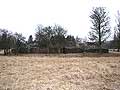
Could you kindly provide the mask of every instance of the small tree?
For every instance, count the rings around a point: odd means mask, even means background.
[[[32,52],[31,49],[34,45],[33,43],[33,39],[32,35],[30,35],[27,42],[28,50],[28,52]]]
[[[14,38],[12,32],[7,31],[9,30],[1,29],[0,32],[0,48],[4,50],[4,55],[6,55],[10,54],[10,49],[14,47],[15,41],[14,43]]]
[[[33,43],[33,38],[31,34],[28,39],[28,44]]]
[[[74,37],[75,36],[68,35],[66,39],[66,46],[71,47],[75,47],[76,45],[76,41]]]
[[[14,35],[15,39],[15,52],[16,54],[21,53],[27,53],[27,47],[26,43],[25,38],[23,35],[16,32]]]
[[[103,7],[97,7],[93,9],[90,16],[92,24],[94,25],[90,28],[93,30],[89,32],[89,39],[92,41],[96,42],[96,43],[98,46],[100,50],[102,48],[102,44],[107,40],[110,35],[110,25],[109,27],[110,18],[108,17],[108,13],[107,13],[105,8]]]

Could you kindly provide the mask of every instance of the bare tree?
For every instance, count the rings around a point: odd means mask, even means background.
[[[49,49],[51,45],[51,40],[50,40],[53,35],[54,32],[53,31],[52,26],[43,27],[42,25],[38,25],[37,27],[37,31],[35,35],[36,35],[36,38],[35,39],[39,48],[47,48],[49,54]]]
[[[27,47],[26,43],[25,38],[21,33],[17,33],[17,31],[14,35],[15,39],[15,54],[22,53],[27,53]]]
[[[47,48],[49,54],[49,49],[52,48],[56,48],[58,51],[58,53],[61,51],[59,50],[65,46],[65,40],[66,32],[68,31],[64,30],[64,28],[59,25],[50,26],[44,27],[42,25],[38,25],[37,27],[37,31],[35,35],[36,35],[36,38],[35,39],[37,43],[37,46],[40,48]]]
[[[3,49],[4,51],[4,55],[6,55],[10,54],[10,49],[14,47],[15,43],[14,41],[14,37],[12,33],[12,32],[9,31],[5,29],[0,29],[0,49]]]
[[[119,52],[120,48],[120,14],[118,10],[117,15],[116,19],[117,18],[116,20],[116,24],[117,24],[115,28],[114,37],[114,42],[115,46],[118,50]]]
[[[96,42],[96,43],[98,46],[100,50],[102,48],[102,44],[107,40],[110,35],[110,24],[109,26],[110,19],[108,15],[108,12],[105,11],[107,10],[103,7],[95,7],[97,8],[93,8],[93,9],[90,16],[92,24],[94,25],[90,28],[93,30],[89,32],[89,39],[95,42]]]
[[[61,26],[59,25],[55,25],[53,28],[54,35],[53,36],[51,39],[53,47],[57,48],[58,52],[59,53],[60,53],[60,49],[61,49],[65,47],[66,39],[65,39],[67,31]]]

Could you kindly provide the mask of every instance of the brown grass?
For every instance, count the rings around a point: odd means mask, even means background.
[[[55,57],[52,55],[43,55],[45,56],[39,55],[28,55],[22,56],[24,55],[21,56],[4,56],[0,56],[0,90],[120,90],[120,57],[91,57],[82,57],[74,55],[75,56],[67,55],[56,55]]]

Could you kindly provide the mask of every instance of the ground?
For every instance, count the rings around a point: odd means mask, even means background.
[[[0,90],[120,90],[120,59],[119,55],[118,57],[109,56],[111,57],[84,57],[67,55],[63,56],[59,56],[55,55],[56,56],[51,55],[41,56],[43,55],[37,56],[39,55],[32,55],[34,56],[29,55],[24,56],[20,55],[22,56],[0,56]]]

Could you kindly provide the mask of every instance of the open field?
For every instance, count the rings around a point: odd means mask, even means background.
[[[45,56],[41,56],[35,55],[33,56],[28,55],[24,56],[0,56],[0,90],[120,90],[120,57],[94,57],[81,57],[74,55],[70,57],[70,55],[60,56],[55,56],[55,57],[51,55]]]

